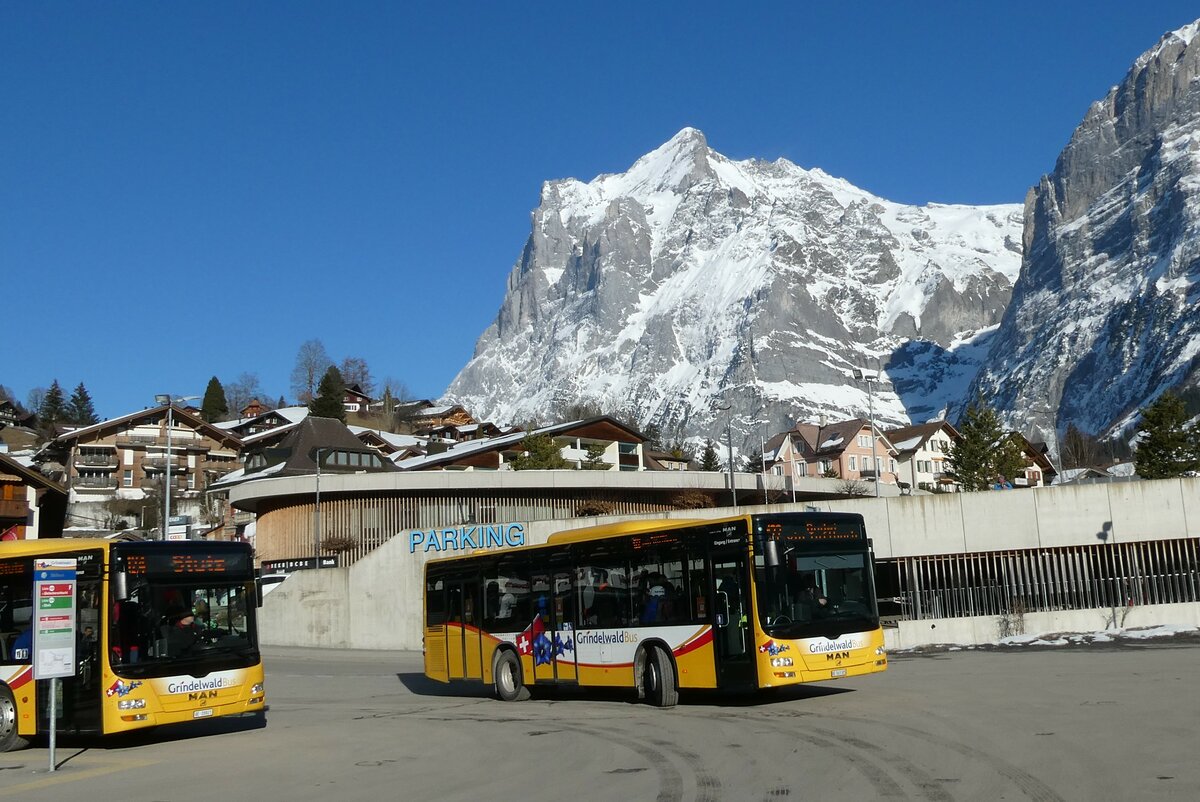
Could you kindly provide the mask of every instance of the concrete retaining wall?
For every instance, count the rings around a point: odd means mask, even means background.
[[[863,513],[878,558],[1080,545],[1109,542],[1175,539],[1200,535],[1200,479],[1181,479],[978,493],[858,499],[807,504],[742,507],[741,512],[802,511],[812,509]],[[264,644],[375,649],[420,649],[422,632],[421,606],[424,563],[438,553],[410,553],[408,533],[401,533],[349,568],[300,571],[292,575],[267,596],[260,612],[261,639]],[[908,647],[932,643],[977,643],[997,640],[995,617],[900,622],[899,630],[888,630],[889,645]],[[1103,629],[1108,611],[1095,610],[1026,614],[1026,632],[1087,631]],[[1125,626],[1164,624],[1195,625],[1200,622],[1200,605],[1152,605],[1131,610]],[[597,524],[598,518],[526,523],[525,543],[543,544],[552,532]],[[679,519],[717,517],[731,513],[726,509],[680,511],[667,516]]]

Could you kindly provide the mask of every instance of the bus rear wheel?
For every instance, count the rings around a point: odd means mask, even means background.
[[[531,691],[523,683],[521,667],[516,655],[511,651],[503,650],[497,658],[494,673],[495,692],[499,699],[508,702],[529,700]]]
[[[643,678],[643,685],[647,701],[657,707],[674,707],[678,700],[678,690],[675,683],[674,665],[668,653],[660,647],[650,647],[645,657],[645,664]]]
[[[29,740],[17,734],[17,712],[15,700],[10,690],[5,687],[0,687],[0,752],[6,752],[18,750],[28,746]]]

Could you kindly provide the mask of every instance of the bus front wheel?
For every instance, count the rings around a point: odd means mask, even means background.
[[[523,683],[521,667],[516,655],[511,651],[504,649],[497,658],[494,674],[496,695],[500,700],[508,702],[529,700],[531,691]]]
[[[0,752],[14,751],[25,747],[29,744],[29,740],[17,734],[17,712],[15,700],[10,690],[5,687],[0,687]]]
[[[645,665],[643,679],[645,695],[648,702],[657,707],[674,707],[678,700],[678,690],[675,683],[674,665],[668,653],[660,647],[650,647],[645,657]]]

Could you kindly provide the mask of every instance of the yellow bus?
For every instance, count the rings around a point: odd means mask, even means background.
[[[525,700],[537,686],[628,687],[656,706],[674,706],[680,689],[753,690],[861,675],[886,670],[887,661],[874,591],[872,555],[861,515],[833,513],[751,514],[718,519],[635,521],[556,533],[544,544],[432,561],[426,565],[424,611],[424,664],[426,676],[443,682],[462,681],[492,686],[500,700]]]
[[[25,747],[31,738],[49,734],[49,681],[34,681],[32,630],[34,623],[34,560],[49,558],[73,558],[77,561],[75,674],[58,682],[60,698],[55,700],[57,734],[111,734],[152,726],[237,714],[261,714],[264,709],[263,669],[257,642],[252,551],[247,544],[222,542],[122,542],[93,539],[54,539],[0,543],[0,752]]]

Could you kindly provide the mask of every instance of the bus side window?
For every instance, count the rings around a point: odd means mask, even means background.
[[[31,663],[32,619],[33,610],[31,573],[22,569],[19,561],[9,561],[2,564],[8,569],[0,577],[0,663]]]
[[[440,626],[446,621],[445,610],[445,596],[443,579],[429,579],[426,585],[426,626]]]

